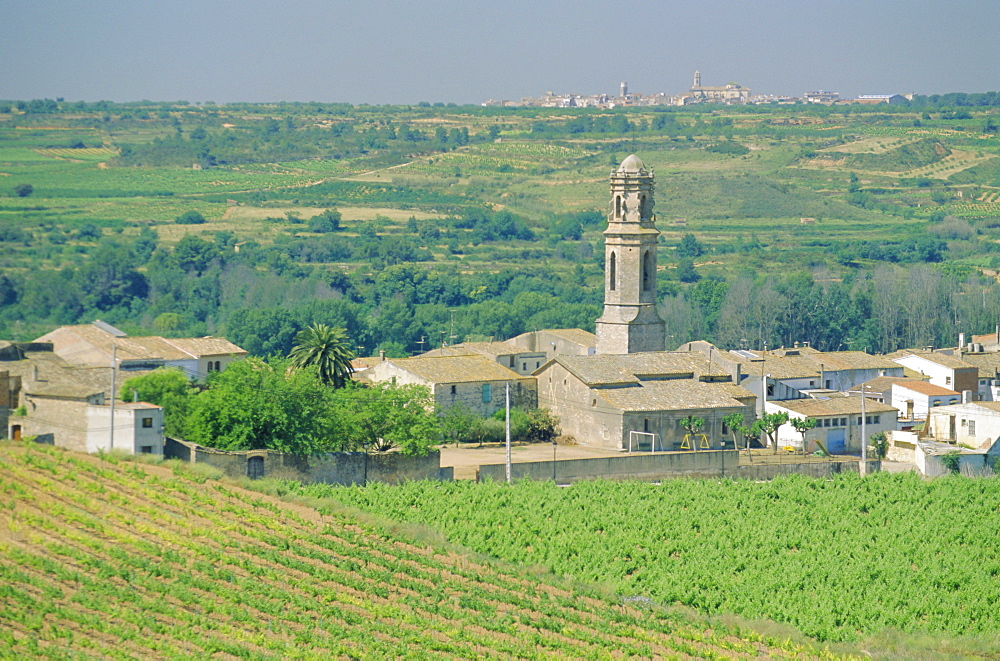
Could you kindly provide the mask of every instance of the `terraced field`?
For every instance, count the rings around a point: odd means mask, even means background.
[[[689,658],[832,658],[832,654],[715,623],[696,622],[637,601],[617,600],[505,571],[458,554],[415,543],[342,515],[325,515],[175,469],[109,461],[49,448],[6,443],[0,449],[0,623],[0,656],[11,658],[161,658],[165,657],[270,658],[336,656],[351,658],[438,657],[443,658],[609,658],[626,657]]]

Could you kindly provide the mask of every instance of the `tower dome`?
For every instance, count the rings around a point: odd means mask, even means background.
[[[647,171],[647,169],[641,160],[635,154],[631,154],[623,160],[617,171],[623,173],[643,173]]]

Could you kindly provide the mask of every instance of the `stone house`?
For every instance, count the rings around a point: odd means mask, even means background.
[[[811,418],[817,420],[817,426],[805,434],[805,453],[816,451],[820,442],[831,454],[860,453],[862,434],[862,419],[865,424],[865,433],[869,438],[873,434],[895,430],[897,426],[897,410],[892,406],[866,398],[863,417],[861,396],[838,395],[825,398],[811,398],[786,401],[767,401],[766,408],[768,413],[786,412],[790,418]],[[789,422],[778,427],[777,438],[778,447],[789,447],[803,451],[803,437]]]
[[[525,349],[510,341],[466,342],[458,344],[446,346],[420,354],[425,357],[442,356],[473,355],[481,355],[523,376],[529,376],[546,361],[546,353]]]
[[[223,338],[208,337],[200,338],[165,338],[157,336],[129,337],[122,331],[104,322],[96,321],[90,324],[63,326],[40,337],[35,341],[51,343],[55,353],[73,365],[97,367],[110,367],[113,355],[120,369],[126,372],[146,371],[165,366],[179,368],[192,379],[203,381],[210,373],[224,370],[228,363],[244,358],[247,354],[243,349]]]
[[[524,376],[482,355],[474,354],[450,356],[423,356],[400,359],[388,359],[379,362],[365,372],[365,379],[373,383],[390,382],[400,384],[413,384],[425,386],[431,391],[436,407],[443,410],[460,403],[479,415],[488,416],[505,407],[505,387],[510,384],[511,405],[531,409],[538,405],[535,378]]]
[[[645,352],[625,355],[558,356],[537,370],[539,407],[548,409],[559,418],[562,433],[573,437],[581,444],[624,450],[632,449],[649,451],[653,448],[667,450],[681,449],[687,432],[680,423],[689,416],[703,419],[706,445],[717,450],[731,438],[722,420],[729,413],[741,413],[748,420],[752,417],[755,398],[752,393],[731,383],[729,375],[718,368],[712,369],[704,358],[695,354],[664,352]]]
[[[978,371],[978,379],[976,391],[977,395],[976,399],[980,401],[1000,401],[1000,351],[990,350],[986,351],[961,352],[957,354],[961,360],[976,367]]]
[[[72,366],[53,352],[51,343],[30,343],[0,343],[0,413],[4,420],[3,428],[9,438],[18,439],[33,437],[38,441],[81,452],[116,449],[132,452],[163,453],[163,412],[160,407],[145,403],[116,403],[112,422],[110,399],[111,367]]]

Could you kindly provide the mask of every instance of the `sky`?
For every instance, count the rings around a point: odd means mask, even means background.
[[[358,104],[471,103],[553,93],[615,94],[624,80],[632,92],[678,94],[691,86],[693,71],[700,69],[704,86],[738,82],[756,93],[800,96],[808,90],[834,90],[841,94],[982,92],[1000,90],[1000,0],[561,0],[97,0],[0,0],[0,99],[64,98],[70,100],[229,102],[320,101]]]

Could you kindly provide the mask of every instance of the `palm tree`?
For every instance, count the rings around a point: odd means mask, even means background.
[[[290,352],[291,363],[295,367],[317,366],[322,383],[338,388],[343,386],[353,371],[350,362],[355,356],[349,347],[346,329],[338,327],[331,327],[324,324],[315,324],[299,332],[296,336],[296,344]]]

